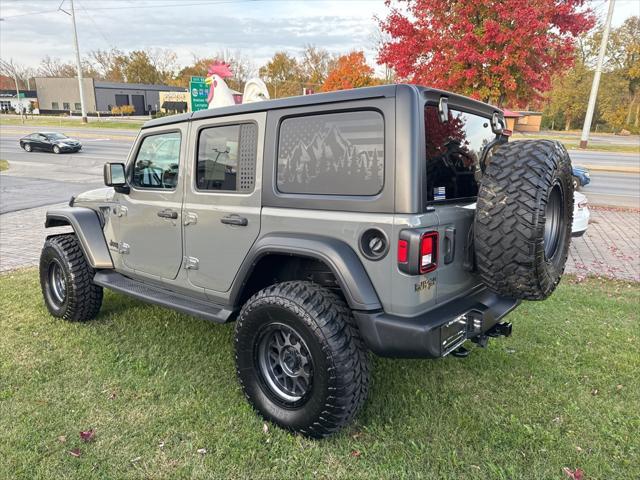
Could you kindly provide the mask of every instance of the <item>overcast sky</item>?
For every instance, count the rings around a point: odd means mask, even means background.
[[[125,51],[148,48],[169,48],[177,52],[180,65],[189,64],[194,54],[200,57],[211,56],[222,49],[239,50],[259,67],[278,50],[287,50],[295,54],[307,44],[313,44],[337,54],[363,48],[372,64],[375,56],[376,15],[383,17],[387,11],[383,0],[306,1],[262,0],[74,0],[81,53],[113,46]],[[0,0],[0,57],[25,65],[36,66],[46,54],[70,62],[73,58],[71,18],[57,9],[62,0]],[[640,15],[640,0],[617,0],[613,24],[618,25],[631,15]],[[606,0],[594,0],[592,4],[598,16],[604,19],[607,7]],[[69,11],[70,0],[63,0],[62,8]]]

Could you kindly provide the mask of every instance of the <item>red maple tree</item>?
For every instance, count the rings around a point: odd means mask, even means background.
[[[585,0],[399,0],[407,6],[403,9],[392,7],[386,19],[380,20],[381,29],[390,37],[380,45],[378,61],[393,68],[401,80],[453,91],[500,105],[508,104],[521,106],[539,98],[542,93],[550,89],[550,77],[572,65],[576,37],[593,27],[594,17]]]
[[[368,65],[363,51],[355,51],[345,55],[340,56],[336,61],[334,66],[329,72],[326,79],[321,88],[323,92],[356,88],[374,85],[379,83],[373,76],[374,72],[373,68]]]

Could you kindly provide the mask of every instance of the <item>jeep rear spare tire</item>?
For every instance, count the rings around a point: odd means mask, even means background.
[[[369,378],[368,354],[361,339],[350,310],[336,294],[311,282],[291,281],[270,286],[258,292],[243,306],[237,322],[235,343],[237,373],[246,398],[264,418],[290,430],[315,438],[325,437],[349,423],[359,411],[367,397]]]
[[[573,184],[571,164],[567,151],[559,142],[544,140],[531,140],[508,143],[495,150],[486,168],[479,190],[474,228],[477,267],[484,283],[496,293],[518,299],[537,300],[545,299],[553,292],[560,280],[566,263],[571,233],[573,209]]]

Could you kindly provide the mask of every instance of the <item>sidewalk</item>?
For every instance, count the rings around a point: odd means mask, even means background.
[[[572,239],[566,271],[581,277],[592,275],[640,282],[640,211],[600,208],[591,208],[591,223],[587,232],[583,237]],[[19,268],[38,266],[40,251],[46,235],[70,231],[69,227],[44,229],[45,211],[53,206],[48,206],[19,211],[0,215],[0,272],[5,272]]]

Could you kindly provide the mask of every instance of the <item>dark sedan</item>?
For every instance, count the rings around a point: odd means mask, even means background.
[[[36,150],[46,151],[56,153],[56,154],[66,152],[77,152],[82,148],[82,144],[77,140],[68,137],[63,134],[55,132],[40,132],[27,135],[19,140],[20,145],[25,151],[30,152]]]

